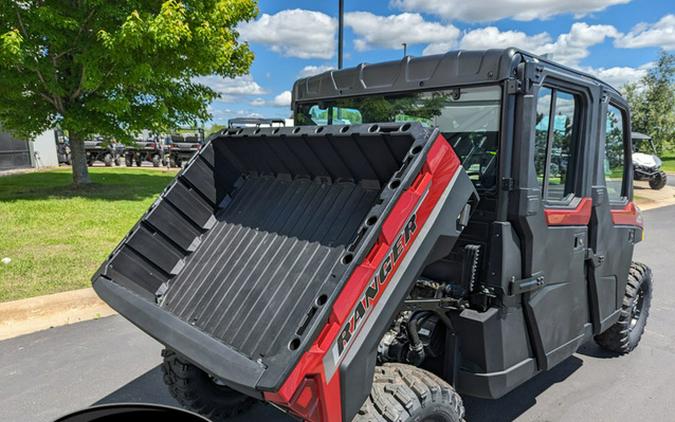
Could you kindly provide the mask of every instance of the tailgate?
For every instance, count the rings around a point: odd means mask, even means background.
[[[396,204],[410,200],[403,193],[430,182],[430,166],[440,166],[426,159],[431,147],[440,142],[450,149],[438,132],[408,123],[348,126],[230,129],[211,139],[172,182],[94,276],[94,289],[116,310],[147,333],[238,390],[249,393],[278,390],[305,351],[314,342],[331,315],[334,303],[355,271],[364,271],[364,261],[372,260],[375,247],[390,228],[383,224],[393,210],[410,208],[409,204]],[[445,182],[460,174],[458,161]],[[391,215],[391,219],[403,221],[407,216]]]

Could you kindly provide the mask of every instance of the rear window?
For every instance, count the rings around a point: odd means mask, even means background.
[[[295,122],[299,125],[338,125],[389,122],[418,122],[427,127],[438,127],[460,158],[466,171],[479,188],[490,189],[496,187],[498,138],[501,112],[501,88],[497,86],[487,86],[426,91],[392,95],[375,95],[302,104],[296,109]]]

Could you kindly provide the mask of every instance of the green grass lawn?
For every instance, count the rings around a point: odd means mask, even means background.
[[[137,169],[89,168],[94,185],[78,190],[72,189],[70,169],[65,169],[0,177],[0,259],[7,257],[12,261],[8,264],[0,263],[0,302],[81,288],[90,286],[90,278],[102,262],[174,176],[175,172]]]
[[[671,153],[672,154],[664,155],[661,157],[663,164],[663,170],[667,172],[668,173],[675,173],[675,154]]]

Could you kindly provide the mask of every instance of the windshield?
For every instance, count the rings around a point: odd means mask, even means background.
[[[496,187],[497,163],[496,158],[501,106],[501,90],[499,86],[488,86],[439,90],[390,95],[375,95],[300,104],[296,109],[295,122],[299,125],[331,125],[388,122],[419,122],[426,127],[438,127],[457,153],[470,177],[479,188],[490,189]]]

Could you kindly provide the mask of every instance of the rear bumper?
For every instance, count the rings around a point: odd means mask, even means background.
[[[179,350],[190,356],[190,360],[207,372],[221,379],[230,387],[253,397],[262,398],[262,392],[256,390],[257,384],[265,369],[264,364],[253,361],[212,337],[190,325],[131,291],[100,275],[93,283],[93,287],[97,294],[114,309],[124,316],[141,329],[161,343],[175,350]]]

